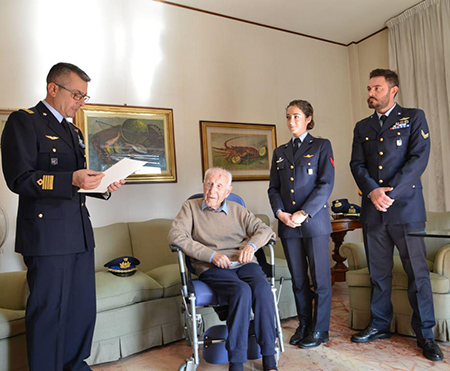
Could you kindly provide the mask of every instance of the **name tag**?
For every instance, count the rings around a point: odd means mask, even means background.
[[[312,168],[308,168],[308,172],[307,170],[308,174],[308,175],[312,175],[313,173],[313,169]]]

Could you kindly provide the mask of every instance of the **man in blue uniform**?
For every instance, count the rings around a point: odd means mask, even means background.
[[[91,370],[83,360],[89,358],[96,315],[96,305],[94,272],[94,241],[93,232],[85,202],[85,193],[76,192],[81,188],[88,190],[96,188],[100,184],[103,174],[86,169],[83,137],[81,131],[65,120],[65,116],[73,118],[78,110],[87,100],[87,86],[90,79],[86,73],[72,64],[58,62],[50,71],[47,77],[47,97],[33,108],[17,111],[11,114],[6,124],[1,143],[3,172],[9,189],[19,195],[15,251],[21,253],[28,269],[27,276],[30,292],[26,309],[26,329],[29,371]],[[123,180],[109,185],[108,191],[113,192],[123,184]]]
[[[413,310],[412,325],[417,337],[418,346],[423,349],[423,355],[430,360],[439,361],[443,359],[443,354],[434,339],[433,328],[435,324],[433,301],[429,272],[426,260],[426,248],[422,238],[408,236],[408,232],[424,230],[426,218],[425,208],[420,178],[427,166],[430,150],[430,142],[428,125],[423,111],[418,109],[407,109],[399,106],[394,100],[399,88],[398,74],[390,70],[376,69],[371,72],[368,87],[368,106],[376,110],[373,115],[357,123],[355,128],[350,166],[356,182],[363,194],[361,219],[366,253],[372,286],[371,319],[366,329],[352,336],[351,340],[358,343],[391,337],[390,326],[393,314],[391,300],[393,257],[394,244],[398,248],[404,269],[408,276],[408,297]]]

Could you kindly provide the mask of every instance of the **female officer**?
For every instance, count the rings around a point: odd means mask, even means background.
[[[287,125],[292,134],[291,140],[274,151],[270,175],[270,182],[268,192],[272,209],[279,222],[278,229],[291,275],[299,322],[299,326],[290,340],[290,344],[297,345],[301,348],[313,348],[330,339],[328,335],[331,306],[331,279],[328,247],[331,230],[331,224],[327,201],[332,192],[334,181],[334,163],[331,142],[326,139],[313,137],[308,131],[314,128],[313,109],[309,102],[302,100],[296,100],[289,103],[286,111]],[[308,273],[309,268],[315,291],[311,291]]]

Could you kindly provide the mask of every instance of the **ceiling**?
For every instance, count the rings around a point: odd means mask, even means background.
[[[346,45],[359,41],[377,32],[385,27],[385,23],[391,18],[398,15],[407,9],[423,1],[420,0],[166,0],[155,0],[170,4],[176,4],[239,19],[285,30]]]

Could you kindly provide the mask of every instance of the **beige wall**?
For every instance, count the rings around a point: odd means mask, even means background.
[[[92,79],[89,89],[92,103],[117,104],[173,108],[178,176],[178,183],[128,185],[112,196],[110,201],[89,200],[88,204],[94,227],[121,221],[135,221],[161,217],[174,218],[186,196],[201,191],[201,164],[199,120],[276,124],[279,145],[291,137],[285,125],[285,107],[291,99],[308,99],[315,108],[317,126],[311,134],[329,138],[332,142],[336,161],[336,184],[331,199],[347,197],[353,202],[359,202],[355,185],[348,167],[354,121],[364,115],[354,111],[354,105],[363,107],[364,82],[362,76],[384,57],[387,61],[387,47],[381,34],[354,47],[348,48],[145,0],[81,0],[72,4],[55,0],[0,2],[0,12],[3,16],[0,25],[0,108],[31,107],[45,96],[45,78],[50,66],[60,61],[69,61],[86,70]],[[0,258],[0,271],[22,270],[21,258],[13,252],[15,214],[17,209],[17,198],[8,189],[0,178],[0,202],[7,210],[12,227]],[[234,182],[234,191],[243,196],[252,211],[269,214],[274,223],[267,196],[268,181]],[[356,61],[361,71],[350,68]]]

